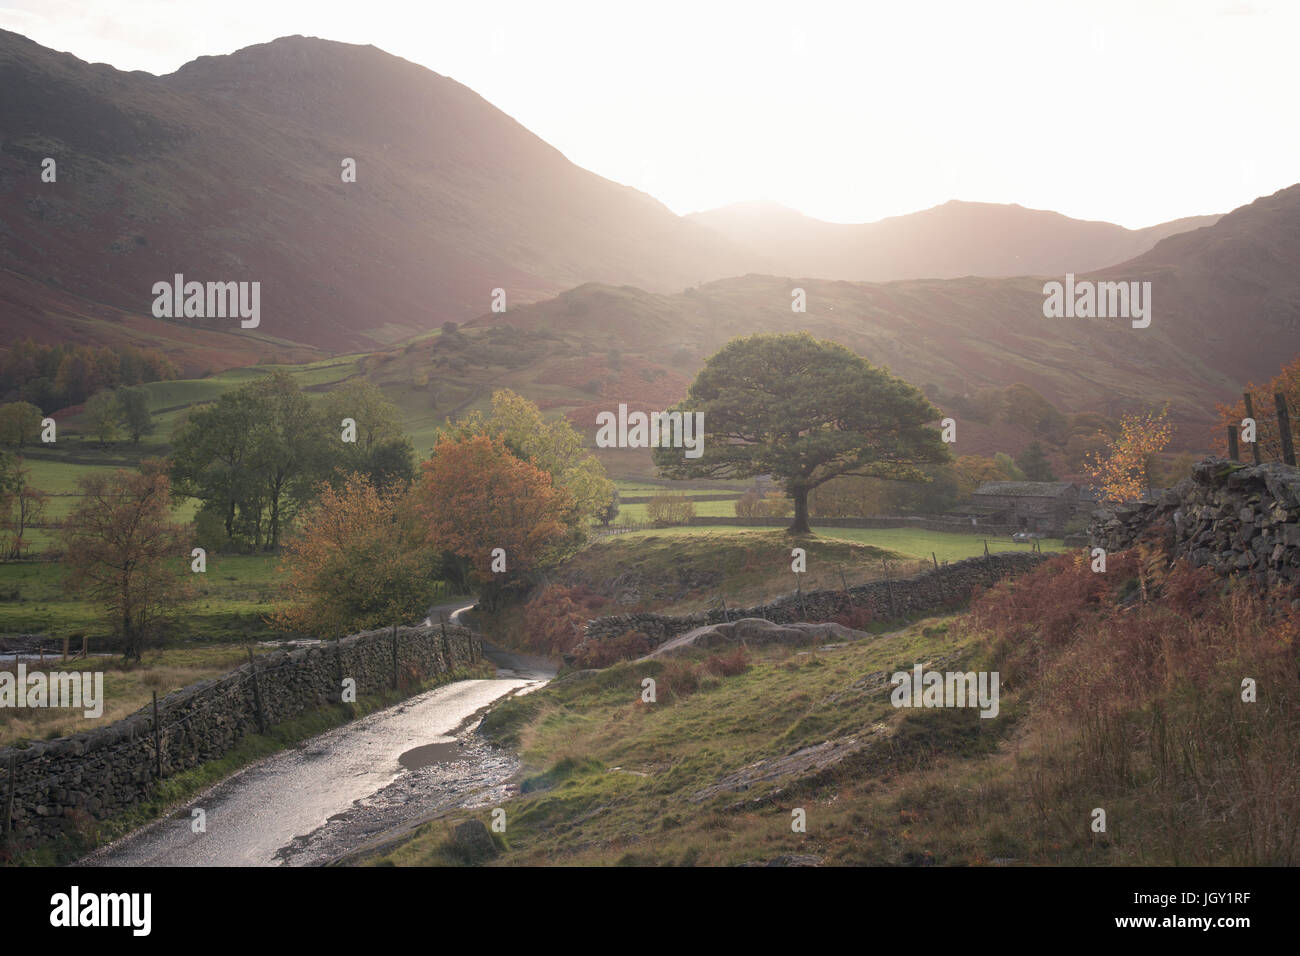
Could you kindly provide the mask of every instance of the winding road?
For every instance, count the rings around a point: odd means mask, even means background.
[[[175,812],[81,860],[79,866],[242,866],[321,865],[410,828],[451,807],[489,806],[507,793],[507,782],[518,768],[516,756],[486,744],[471,732],[482,710],[505,696],[529,692],[542,686],[555,674],[548,662],[484,645],[485,655],[497,665],[496,679],[465,680],[439,687],[305,741],[294,748],[258,761],[192,799]]]

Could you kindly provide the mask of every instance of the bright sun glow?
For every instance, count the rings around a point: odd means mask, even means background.
[[[0,26],[93,62],[163,74],[202,54],[221,54],[284,35],[302,34],[378,46],[468,85],[584,168],[648,192],[681,214],[750,199],[770,199],[824,220],[856,222],[911,212],[953,199],[1014,203],[1136,228],[1187,215],[1224,212],[1294,182],[1300,130],[1292,119],[1300,67],[1292,46],[1300,30],[1300,4],[1207,0],[1071,2],[876,2],[432,3],[119,0],[96,11],[69,0],[11,0],[0,7]]]

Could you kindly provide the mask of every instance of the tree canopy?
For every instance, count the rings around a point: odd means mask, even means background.
[[[42,414],[40,409],[29,402],[19,401],[0,404],[0,444],[16,448],[20,448],[29,443],[38,442],[41,429]]]
[[[554,487],[549,473],[511,453],[500,439],[477,434],[459,438],[444,434],[439,438],[431,458],[423,463],[423,477],[414,492],[415,505],[424,519],[430,545],[465,562],[472,581],[481,585],[485,605],[490,607],[501,586],[543,561],[566,536],[565,516],[572,510],[572,500],[566,489]],[[493,550],[504,550],[505,571],[493,571]]]
[[[422,613],[432,599],[439,560],[425,541],[426,534],[408,500],[409,489],[379,491],[365,475],[353,473],[337,487],[327,486],[300,517],[296,533],[286,542],[284,570],[287,574],[284,604],[278,606],[273,620],[281,628],[322,635],[386,626]]]
[[[69,568],[68,586],[96,600],[105,608],[110,625],[121,640],[126,659],[140,660],[147,639],[153,636],[163,611],[184,593],[184,559],[187,553],[182,527],[170,522],[170,486],[161,462],[152,460],[142,463],[140,471],[97,472],[80,479],[81,502],[70,512],[63,526],[64,564]]]
[[[735,339],[708,360],[675,411],[703,413],[704,447],[699,458],[686,458],[682,448],[654,448],[653,456],[662,473],[673,478],[740,478],[768,474],[782,481],[795,506],[791,532],[808,534],[808,493],[838,475],[857,475],[900,480],[924,480],[923,466],[947,461],[950,457],[937,428],[930,426],[940,415],[920,390],[836,343],[817,340],[806,333],[756,335]]]
[[[602,518],[609,510],[616,497],[615,485],[607,478],[603,465],[585,449],[581,435],[564,419],[545,420],[537,405],[510,390],[493,392],[491,414],[485,417],[475,411],[450,428],[450,435],[461,438],[478,435],[500,438],[512,453],[549,474],[554,485],[567,491],[571,499],[571,509],[565,519],[570,526],[580,527],[593,518]]]

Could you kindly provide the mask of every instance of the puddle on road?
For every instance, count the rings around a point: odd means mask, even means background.
[[[467,749],[456,739],[417,747],[402,753],[399,758],[400,765],[407,770],[417,770],[438,764],[455,762],[464,759]]]

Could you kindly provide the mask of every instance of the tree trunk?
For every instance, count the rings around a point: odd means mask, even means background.
[[[788,490],[794,500],[794,517],[792,525],[788,529],[790,533],[799,534],[811,534],[808,516],[808,501],[809,489],[805,486],[793,486]]]
[[[279,508],[280,486],[277,481],[272,487],[271,496],[271,509],[269,543],[269,550],[278,552],[279,542]]]

